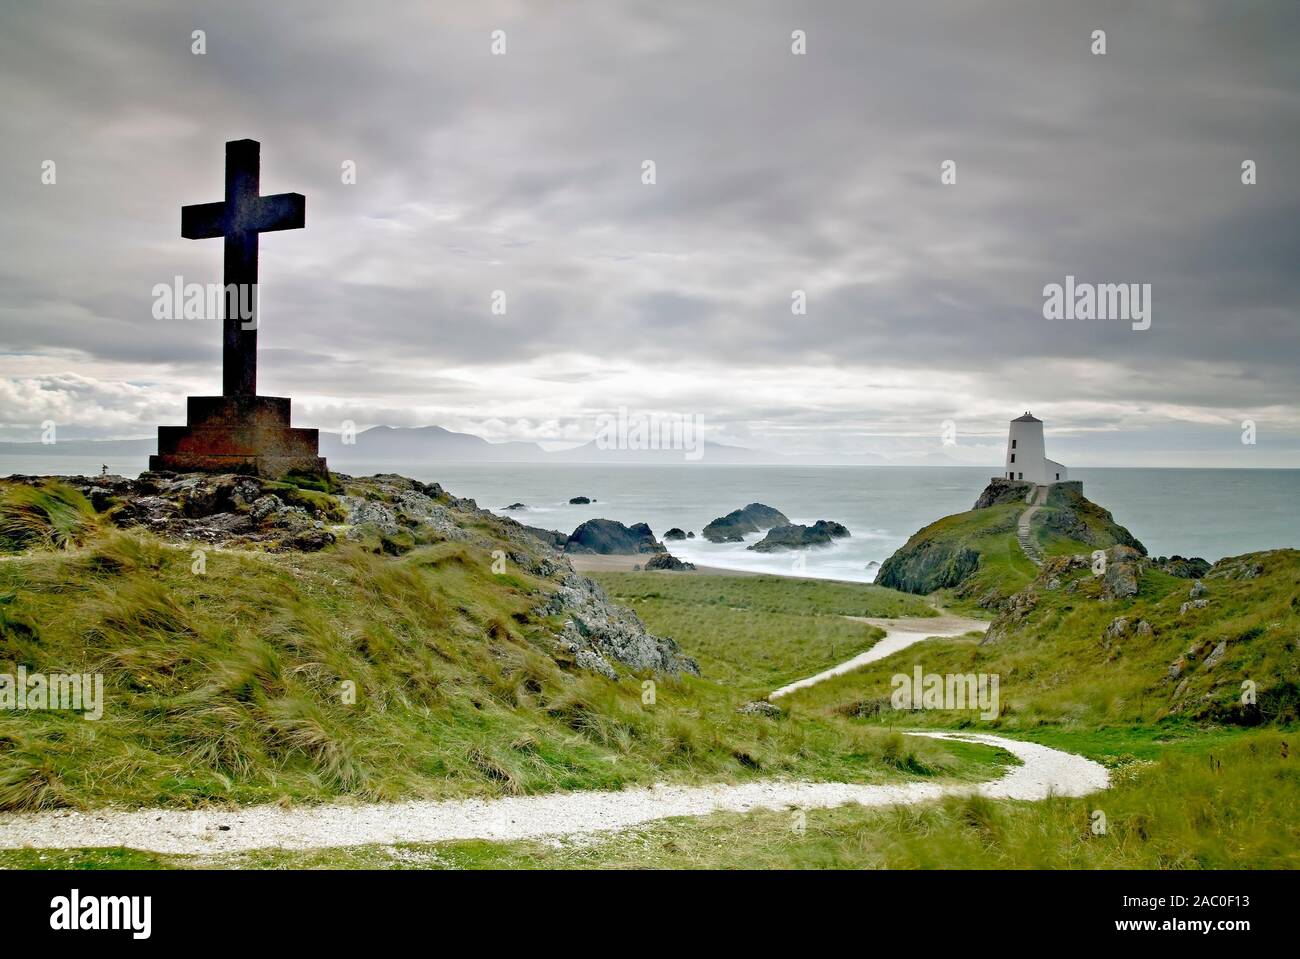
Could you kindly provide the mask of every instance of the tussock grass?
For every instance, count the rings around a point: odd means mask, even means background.
[[[987,779],[997,761],[993,750],[970,754],[940,744],[918,743],[915,763],[887,742],[887,734],[842,717],[807,714],[776,719],[739,715],[736,707],[764,691],[768,676],[820,660],[796,642],[818,618],[752,610],[753,624],[731,623],[732,645],[716,643],[714,615],[731,612],[714,601],[675,631],[688,654],[705,647],[729,680],[656,677],[654,703],[643,701],[642,678],[627,672],[618,683],[560,664],[554,637],[562,623],[535,614],[555,585],[516,570],[509,576],[492,575],[490,548],[451,542],[422,546],[396,558],[349,544],[311,554],[273,554],[224,549],[208,553],[205,576],[192,573],[190,552],[135,532],[102,531],[77,551],[34,551],[0,565],[0,671],[101,672],[105,682],[105,713],[97,723],[56,712],[0,712],[0,782],[0,809],[314,801],[345,795],[367,800],[518,794],[672,782],[728,781],[770,775],[862,781],[931,776]],[[778,651],[755,656],[751,647],[772,642]],[[861,640],[866,627],[848,623],[844,628]]]
[[[88,500],[78,491],[59,481],[46,481],[38,485],[6,484],[0,494],[0,549],[12,552],[34,547],[67,548],[80,544],[97,525],[96,513]]]
[[[147,866],[241,868],[480,868],[513,869],[619,868],[1058,869],[1207,869],[1300,867],[1300,821],[1292,814],[1300,782],[1300,759],[1293,750],[1298,730],[1235,731],[1166,748],[1148,739],[1156,758],[1119,764],[1112,789],[1087,797],[1027,802],[954,797],[932,804],[867,809],[853,806],[806,811],[800,832],[791,812],[728,813],[659,822],[619,833],[548,842],[467,842],[286,852],[267,849],[209,861],[107,850],[87,850],[72,854],[25,850],[0,855],[0,861],[16,866],[56,868],[138,857]],[[1105,833],[1094,832],[1097,812],[1105,816]]]
[[[1138,597],[1110,601],[1101,597],[1102,583],[1087,570],[1077,571],[1057,590],[1041,592],[1036,609],[1023,625],[996,642],[982,645],[974,638],[934,639],[854,672],[793,695],[806,706],[873,716],[877,705],[888,702],[892,676],[921,665],[925,672],[999,674],[1002,716],[991,724],[949,711],[896,712],[886,709],[878,721],[945,726],[975,724],[980,728],[1031,731],[1043,726],[1168,725],[1207,721],[1248,725],[1300,722],[1300,670],[1295,656],[1300,634],[1300,551],[1280,550],[1253,556],[1262,573],[1248,579],[1205,579],[1209,607],[1180,614],[1191,582],[1151,570],[1144,572]],[[1120,617],[1152,624],[1151,636],[1131,632],[1115,640],[1106,638],[1107,626]],[[1256,703],[1243,703],[1243,681],[1255,684]],[[1216,664],[1208,659],[1221,642],[1225,652]],[[1170,666],[1181,662],[1181,672],[1172,677]]]

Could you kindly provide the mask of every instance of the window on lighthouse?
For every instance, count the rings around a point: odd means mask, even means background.
[[[1011,448],[1016,450],[1017,446],[1017,441],[1016,439],[1012,439],[1011,444]]]
[[[1016,456],[1013,452],[1010,457],[1010,462],[1014,463],[1016,458]]]

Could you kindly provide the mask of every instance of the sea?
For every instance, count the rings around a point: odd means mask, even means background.
[[[697,538],[668,544],[674,556],[699,564],[731,569],[864,582],[873,581],[879,564],[919,529],[944,515],[969,510],[995,470],[959,467],[820,466],[810,467],[729,465],[435,464],[425,463],[334,464],[348,473],[393,472],[441,485],[453,495],[474,498],[480,506],[530,525],[570,532],[585,520],[600,517],[627,523],[646,522],[658,538],[672,526],[695,532]],[[1265,549],[1300,546],[1300,470],[1071,468],[1071,478],[1082,481],[1085,496],[1107,509],[1143,543],[1153,556],[1178,554],[1211,560]],[[745,548],[763,535],[758,533],[739,544],[711,544],[698,534],[709,521],[755,501],[777,508],[797,524],[831,519],[847,526],[851,537],[798,553],[756,553]],[[101,465],[70,456],[0,456],[0,474],[97,473]],[[106,464],[110,471],[135,476],[145,465],[136,457]],[[590,497],[591,505],[569,505],[570,498]],[[524,503],[527,509],[505,511],[513,503]]]

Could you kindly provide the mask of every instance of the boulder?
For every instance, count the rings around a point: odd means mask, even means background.
[[[849,530],[841,524],[832,521],[820,520],[811,526],[796,524],[778,526],[770,528],[763,540],[747,547],[748,551],[769,552],[820,546],[830,545],[834,539],[850,536]]]
[[[763,700],[758,700],[747,703],[738,708],[737,712],[743,715],[753,715],[774,718],[781,716],[781,711],[779,707],[769,701]]]
[[[1195,557],[1187,558],[1177,555],[1169,557],[1160,557],[1155,560],[1155,566],[1167,574],[1186,579],[1198,579],[1206,575],[1211,568],[1211,564],[1204,559]]]
[[[1106,568],[1103,580],[1103,596],[1108,599],[1116,599],[1136,596],[1139,590],[1141,553],[1131,547],[1123,545],[1115,545],[1106,550]]]
[[[569,500],[569,505],[586,505],[591,504],[593,500],[585,496],[576,496]]]
[[[677,559],[667,552],[654,554],[644,565],[644,570],[685,571],[694,571],[696,568],[694,564]]]
[[[1196,599],[1205,595],[1207,591],[1202,582],[1198,578],[1189,589],[1189,598]]]
[[[574,572],[565,576],[557,591],[536,612],[543,616],[566,616],[559,642],[561,650],[571,655],[575,664],[615,679],[610,661],[622,663],[635,671],[651,671],[675,675],[682,673],[700,675],[697,661],[683,655],[676,641],[651,635],[633,611],[611,604],[603,590],[594,582]]]
[[[779,526],[790,525],[790,520],[778,510],[763,504],[752,503],[744,507],[712,521],[705,527],[702,533],[703,537],[713,543],[742,542],[745,535]]]
[[[568,538],[564,547],[565,552],[610,555],[616,555],[662,552],[666,548],[656,540],[648,525],[641,523],[628,526],[616,521],[605,519],[593,519],[582,523]]]
[[[676,540],[685,540],[688,536],[681,528],[673,527],[664,533],[663,538],[665,541]]]
[[[526,510],[528,509],[527,505],[520,502],[516,502],[504,507],[504,510],[509,511],[515,511]]]

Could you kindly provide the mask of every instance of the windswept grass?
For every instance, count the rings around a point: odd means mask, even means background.
[[[193,573],[191,552],[136,533],[102,532],[78,552],[31,552],[0,564],[0,672],[102,673],[106,687],[103,719],[52,711],[0,711],[0,809],[308,801],[348,794],[367,801],[609,788],[660,781],[697,782],[783,776],[870,782],[924,776],[987,778],[996,758],[990,749],[973,756],[939,743],[919,743],[901,755],[889,734],[835,715],[772,719],[738,714],[737,707],[758,694],[764,671],[795,665],[797,650],[743,657],[730,669],[736,688],[705,679],[656,677],[652,698],[624,667],[620,683],[576,669],[554,641],[563,621],[536,614],[555,584],[521,572],[495,576],[489,547],[452,542],[419,547],[397,558],[346,545],[311,554],[210,550],[204,575]],[[706,618],[675,633],[689,654],[707,646],[716,625]],[[785,627],[763,630],[755,619],[756,643],[775,642]],[[834,620],[837,629],[861,638],[866,627]],[[789,637],[803,637],[805,622],[788,617]],[[746,638],[732,627],[738,653]]]
[[[1151,569],[1143,573],[1139,595],[1130,599],[1108,600],[1101,596],[1102,583],[1087,570],[1076,571],[1056,590],[1042,591],[1032,614],[995,643],[982,644],[971,638],[934,639],[854,672],[793,695],[806,707],[873,716],[883,708],[882,721],[950,726],[971,723],[971,715],[935,710],[899,714],[887,708],[894,673],[909,673],[919,664],[926,673],[982,673],[999,675],[1002,716],[992,724],[976,723],[991,730],[1033,730],[1041,726],[1165,725],[1207,720],[1249,725],[1300,721],[1300,666],[1295,655],[1300,639],[1300,551],[1281,550],[1253,555],[1246,564],[1260,572],[1248,578],[1205,578],[1207,607],[1179,612],[1189,597],[1190,582]],[[1111,622],[1125,617],[1131,630],[1115,639],[1106,635]],[[1142,620],[1153,626],[1149,635],[1132,629]],[[1246,683],[1253,684],[1254,703],[1243,701]],[[1223,649],[1216,661],[1210,656],[1222,643]]]
[[[97,522],[95,511],[87,499],[75,489],[59,481],[47,481],[38,485],[6,484],[0,492],[0,550],[19,551],[36,547],[65,548],[77,545],[95,529]]]
[[[1293,750],[1298,730],[1235,731],[1160,749],[1152,760],[1125,759],[1113,767],[1113,788],[1087,797],[1032,803],[956,797],[932,804],[875,809],[847,806],[803,813],[764,811],[662,821],[633,830],[545,842],[494,843],[481,841],[358,847],[301,851],[266,850],[214,858],[168,856],[117,849],[0,851],[0,866],[15,868],[178,868],[561,869],[576,868],[1103,869],[1175,869],[1300,868],[1300,822],[1293,813],[1300,788],[1300,759]]]

